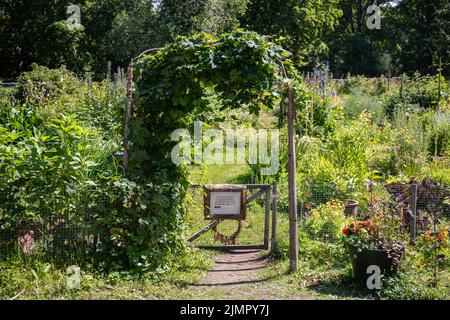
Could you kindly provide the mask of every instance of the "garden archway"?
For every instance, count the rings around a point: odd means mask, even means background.
[[[305,98],[305,90],[301,79],[289,58],[290,54],[278,45],[253,32],[239,30],[232,33],[215,36],[201,34],[188,38],[182,37],[153,54],[145,54],[139,57],[132,67],[135,87],[133,108],[126,111],[126,128],[129,123],[129,135],[126,134],[124,161],[128,175],[136,181],[147,184],[163,186],[169,190],[165,195],[173,200],[166,208],[169,220],[182,215],[181,205],[189,185],[185,168],[172,163],[170,155],[174,144],[170,138],[172,131],[190,126],[196,116],[210,109],[207,92],[214,92],[225,108],[239,108],[245,104],[251,113],[258,114],[262,105],[272,108],[276,102],[286,98],[289,98],[289,157],[291,236],[295,250],[290,253],[295,262],[290,269],[296,269],[296,210],[295,177],[295,154],[293,137],[294,99],[301,100]]]

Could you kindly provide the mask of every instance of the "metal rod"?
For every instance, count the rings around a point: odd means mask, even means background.
[[[417,235],[417,191],[418,187],[417,184],[412,184],[411,187],[412,187],[411,198],[411,209],[412,215],[410,225],[410,237],[411,243],[414,243]]]
[[[220,220],[214,220],[208,225],[193,235],[188,239],[188,242],[191,242],[198,238],[202,235],[204,234],[216,226],[222,221]]]
[[[273,185],[272,194],[272,232],[271,247],[271,251],[275,250],[276,248],[276,237],[277,217],[277,200],[278,196],[277,187],[277,181],[274,181]]]
[[[265,250],[269,250],[270,236],[270,214],[271,194],[271,190],[267,188],[266,192],[265,215],[264,234],[264,242]]]

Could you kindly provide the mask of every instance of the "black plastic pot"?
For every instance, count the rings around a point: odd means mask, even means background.
[[[349,246],[348,247],[350,254],[354,278],[358,282],[364,286],[366,286],[367,280],[372,274],[368,274],[367,270],[369,266],[375,265],[379,267],[382,275],[387,276],[392,276],[397,271],[397,267],[394,262],[392,258],[390,258],[387,250],[364,250],[358,251],[357,247]]]

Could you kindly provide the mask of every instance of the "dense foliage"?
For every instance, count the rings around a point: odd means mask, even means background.
[[[191,1],[169,0],[155,1],[139,0],[127,1],[81,0],[76,3],[80,8],[81,26],[74,28],[68,26],[67,19],[73,17],[66,11],[71,2],[67,0],[52,2],[37,0],[4,0],[1,5],[0,18],[0,78],[13,79],[36,63],[54,68],[64,65],[70,70],[82,75],[93,73],[100,79],[117,67],[125,67],[132,57],[149,48],[161,47],[180,36],[189,36],[201,32],[220,34],[241,27],[276,38],[283,37],[282,46],[293,53],[292,59],[303,71],[312,71],[321,66],[329,66],[332,73],[339,77],[345,77],[347,73],[369,76],[411,74],[418,71],[423,75],[437,72],[440,67],[445,74],[449,73],[449,48],[450,31],[448,26],[450,2],[446,0],[433,1],[341,0],[324,1],[302,0],[277,1],[269,0],[197,0]],[[379,4],[382,18],[380,29],[370,29],[368,25],[373,16],[369,9],[372,4]],[[112,68],[107,68],[110,61]]]

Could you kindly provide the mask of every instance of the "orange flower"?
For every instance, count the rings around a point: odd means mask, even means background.
[[[443,232],[439,232],[438,235],[438,239],[442,241],[444,241],[447,237],[447,231],[441,231]]]
[[[430,240],[431,238],[431,234],[430,230],[427,230],[425,233],[424,237],[426,238],[424,239]]]
[[[345,235],[347,235],[351,232],[350,231],[348,227],[344,227],[343,230],[342,230]]]

